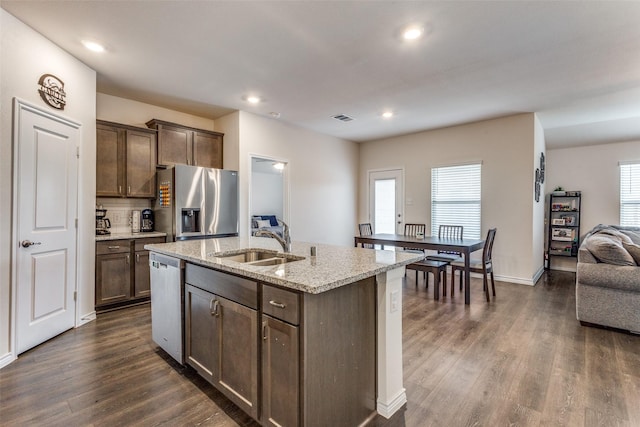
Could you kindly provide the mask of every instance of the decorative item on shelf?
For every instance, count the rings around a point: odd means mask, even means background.
[[[561,241],[572,241],[573,239],[573,230],[565,228],[556,228],[552,230],[552,240]]]
[[[565,190],[561,186],[557,186],[559,187],[556,187],[552,194],[555,196],[565,196],[566,194]]]
[[[563,222],[564,220],[564,224],[560,224],[558,225],[563,225],[572,226],[576,225],[576,217],[573,215],[563,215],[559,218],[561,218]]]
[[[556,218],[552,219],[552,225],[560,225],[564,226],[565,224],[565,219],[563,218]]]

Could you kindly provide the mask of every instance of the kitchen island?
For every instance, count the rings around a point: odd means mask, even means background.
[[[293,242],[291,254],[283,254],[280,245],[274,239],[255,237],[194,240],[144,246],[153,253],[185,261],[183,305],[185,361],[239,406],[263,425],[298,425],[309,426],[338,425],[353,426],[366,424],[377,413],[389,417],[407,402],[402,377],[402,281],[405,265],[424,258],[418,254]],[[316,255],[311,257],[313,245]]]

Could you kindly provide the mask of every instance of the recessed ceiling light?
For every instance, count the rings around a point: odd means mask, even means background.
[[[104,52],[105,50],[104,46],[96,42],[87,40],[83,40],[82,43],[85,47],[86,48],[94,52]]]
[[[257,96],[247,96],[246,101],[252,104],[257,104],[261,102],[261,98]]]
[[[384,119],[388,119],[393,117],[394,115],[395,114],[391,111],[386,111],[382,113],[382,116]]]
[[[405,40],[410,41],[418,39],[424,34],[424,26],[416,24],[413,24],[406,27],[402,32],[402,38]]]

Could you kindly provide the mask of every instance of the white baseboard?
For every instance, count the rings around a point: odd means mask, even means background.
[[[378,399],[377,406],[377,413],[388,419],[403,406],[403,405],[407,403],[406,391],[403,387],[400,392],[389,402],[382,402]]]
[[[96,320],[96,312],[94,311],[89,313],[82,316],[79,320],[76,325],[76,327],[79,327],[83,325],[92,321]]]
[[[0,358],[0,369],[1,369],[6,366],[13,362],[16,358],[12,352],[10,352],[1,357]]]

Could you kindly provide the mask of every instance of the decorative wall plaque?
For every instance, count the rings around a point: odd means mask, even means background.
[[[545,158],[544,153],[540,153],[539,168],[536,169],[535,174],[535,186],[534,193],[535,201],[539,203],[541,191],[541,184],[544,183],[545,177]]]
[[[53,108],[63,110],[66,104],[66,94],[64,90],[64,83],[57,77],[51,74],[43,74],[38,81],[38,91],[43,101]]]

